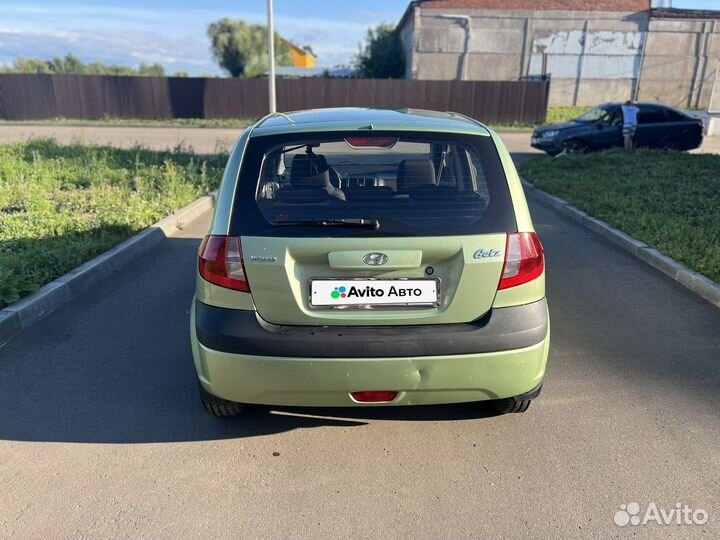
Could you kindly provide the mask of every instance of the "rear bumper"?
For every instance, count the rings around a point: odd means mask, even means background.
[[[198,341],[206,348],[220,352],[259,356],[303,358],[370,358],[475,354],[525,348],[535,345],[544,339],[548,331],[548,315],[546,299],[519,306],[493,309],[484,317],[471,323],[458,324],[401,326],[285,326],[267,323],[256,312],[222,308],[208,305],[196,300],[194,304],[194,325]]]
[[[418,338],[418,330],[424,327],[398,327],[393,329],[406,344],[398,346],[414,353],[410,354],[379,356],[367,353],[377,352],[372,347],[363,349],[365,353],[349,356],[302,356],[308,350],[316,350],[312,344],[303,349],[294,341],[296,348],[293,354],[267,355],[238,351],[229,352],[210,348],[199,336],[201,303],[193,304],[191,325],[193,353],[199,378],[204,389],[214,396],[233,401],[271,405],[304,406],[373,406],[354,402],[349,392],[373,390],[392,390],[400,393],[390,405],[409,405],[466,402],[518,396],[536,389],[543,381],[549,345],[549,329],[545,300],[539,303],[544,312],[543,334],[531,344],[515,348],[459,354],[423,354],[410,343]],[[334,327],[331,333],[355,332],[362,336],[367,328],[344,327],[341,331]],[[490,317],[498,320],[497,312],[519,308],[495,309]],[[424,341],[429,347],[438,347],[427,336]],[[284,335],[293,335],[290,330],[276,337],[282,341]],[[529,303],[528,314],[539,307]],[[521,343],[515,336],[508,343]],[[484,345],[478,338],[478,349]],[[373,327],[372,332],[385,329]],[[317,331],[331,329],[313,328]]]

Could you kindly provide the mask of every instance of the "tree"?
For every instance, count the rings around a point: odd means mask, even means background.
[[[82,74],[84,71],[84,64],[79,58],[71,53],[68,53],[64,58],[56,56],[49,62],[51,66],[51,71],[54,73],[77,74]]]
[[[233,77],[257,77],[265,74],[268,70],[267,51],[267,27],[262,25],[249,25],[244,21],[224,18],[210,24],[207,32],[211,42],[211,48],[214,58],[220,66]],[[291,66],[293,62],[290,45],[276,31],[274,35],[275,53],[275,60],[278,65]]]
[[[355,58],[355,67],[359,77],[368,78],[404,78],[405,72],[405,59],[399,33],[393,25],[382,24],[374,28],[368,29],[365,46],[360,49]]]
[[[18,57],[14,62],[12,68],[7,68],[6,72],[27,73],[52,73],[50,63],[44,60],[35,58]]]
[[[161,64],[157,63],[149,64],[141,63],[138,68],[138,74],[142,76],[152,76],[161,77],[165,76],[165,72],[164,68]]]
[[[147,76],[165,76],[164,67],[160,64],[147,64],[141,63],[137,71],[130,66],[108,65],[101,62],[84,63],[75,55],[69,53],[64,57],[55,57],[51,60],[45,60],[37,58],[31,58],[19,57],[14,61],[13,66],[0,71],[11,73],[71,74],[102,75],[111,75],[134,76],[140,75]]]
[[[125,76],[135,76],[139,74],[132,68],[128,66],[109,65],[99,62],[95,62],[91,63],[85,64],[83,73],[90,75],[102,75]]]

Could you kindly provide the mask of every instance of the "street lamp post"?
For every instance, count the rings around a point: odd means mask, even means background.
[[[267,0],[267,14],[268,22],[267,26],[268,34],[268,60],[269,64],[268,81],[269,113],[276,113],[275,79],[274,36],[273,10],[272,0]]]

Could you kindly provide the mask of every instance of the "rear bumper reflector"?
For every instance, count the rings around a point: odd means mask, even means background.
[[[388,403],[394,401],[398,394],[396,391],[360,391],[358,392],[351,392],[350,395],[354,401],[362,403]]]

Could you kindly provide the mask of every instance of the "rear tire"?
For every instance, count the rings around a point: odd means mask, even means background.
[[[493,400],[493,409],[499,414],[518,413],[523,413],[527,411],[532,401],[531,399],[521,400],[517,400],[513,398],[506,398],[508,399]]]
[[[202,399],[202,403],[206,411],[213,416],[218,417],[233,417],[242,414],[244,408],[242,404],[231,402],[227,404],[222,404],[212,403]]]
[[[206,411],[213,416],[218,417],[232,417],[240,415],[244,412],[244,404],[223,399],[208,393],[199,381],[198,382],[201,402]]]

